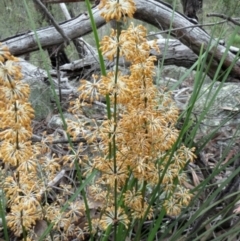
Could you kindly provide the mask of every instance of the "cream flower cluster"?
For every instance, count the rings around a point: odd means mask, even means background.
[[[94,221],[100,228],[105,229],[119,221],[127,227],[131,220],[140,219],[145,215],[150,219],[153,214],[153,207],[150,207],[145,195],[147,186],[153,187],[160,183],[160,192],[165,194],[165,199],[162,204],[168,214],[175,216],[180,214],[182,208],[187,206],[191,200],[192,194],[183,185],[188,180],[183,170],[186,164],[195,159],[194,149],[189,149],[182,144],[173,155],[169,154],[177,140],[179,132],[175,127],[179,114],[170,93],[153,85],[153,77],[155,73],[155,66],[156,58],[150,55],[151,48],[159,51],[156,42],[147,42],[147,30],[141,25],[136,26],[132,23],[125,31],[112,30],[110,36],[103,37],[100,48],[104,56],[111,61],[121,57],[131,63],[129,69],[131,74],[127,75],[115,70],[108,72],[106,76],[93,76],[94,81],[81,81],[79,100],[71,108],[75,110],[86,100],[92,102],[105,95],[110,97],[112,108],[111,118],[103,121],[101,126],[97,128],[94,135],[98,139],[95,145],[95,157],[90,161],[84,160],[86,170],[98,169],[101,175],[97,178],[97,183],[94,187],[96,198],[102,192],[109,190],[108,199],[101,198],[103,213],[102,219]],[[125,0],[105,0],[100,3],[100,8],[106,21],[115,20],[119,22],[124,20],[128,17],[132,17],[136,9],[134,2]],[[74,135],[74,123],[71,124],[70,134]],[[118,201],[123,197],[122,207],[117,206]],[[95,139],[91,137],[88,143],[93,143]],[[129,187],[130,182],[138,184]]]
[[[7,215],[7,224],[14,232],[18,236],[22,235],[23,229],[27,230],[31,228],[42,215],[40,201],[41,198],[36,187],[38,186],[36,156],[38,152],[31,144],[30,138],[32,137],[32,133],[31,122],[34,116],[34,111],[29,102],[28,101],[30,90],[28,85],[22,82],[22,78],[21,69],[17,63],[18,59],[12,56],[6,47],[1,45],[0,50],[0,116],[1,120],[0,129],[0,137],[1,141],[0,148],[0,152],[1,158],[7,167],[8,166],[14,170],[13,174],[6,177],[6,179],[2,180],[2,186],[5,192],[7,198],[10,211]]]

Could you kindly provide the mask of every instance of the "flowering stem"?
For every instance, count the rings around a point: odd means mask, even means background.
[[[46,61],[44,61],[45,66],[47,71],[47,73],[51,86],[51,87],[56,103],[61,119],[63,123],[63,128],[66,132],[67,138],[71,149],[75,149],[73,147],[73,144],[70,136],[67,132],[67,124],[65,119],[63,113],[59,100],[59,99],[55,90],[53,81],[52,80]],[[24,0],[24,4],[26,9],[27,9],[27,13],[31,22],[38,45],[42,59],[44,59],[42,48],[38,36],[36,32],[36,27],[33,20],[32,19],[32,15],[28,7],[26,0]],[[89,209],[88,204],[86,200],[86,194],[84,189],[81,190],[82,193],[81,193],[84,198],[84,202],[86,210],[88,220],[89,224],[90,234],[92,229],[91,222],[91,221],[89,217]],[[78,180],[79,178],[80,185],[83,185],[82,176],[82,174],[78,163],[76,159],[75,158],[74,162],[77,174]],[[88,0],[86,0],[87,5],[90,6],[90,4]],[[93,18],[91,11],[89,11],[89,13],[92,17],[91,21]],[[92,239],[93,238],[91,234],[91,241]],[[101,53],[100,56],[102,56]]]
[[[117,164],[116,149],[117,151],[116,144],[116,139],[117,121],[117,95],[116,90],[114,94],[114,125],[113,144],[113,150],[114,168],[114,174],[117,175]],[[115,178],[114,189],[114,194],[115,212],[115,220],[117,220],[118,201],[117,196],[117,191],[118,187],[117,178]],[[117,49],[116,60],[115,79],[115,88],[117,88],[118,69],[119,65],[120,52],[119,45]],[[121,33],[120,24],[117,20],[117,41],[119,44],[119,37]],[[114,240],[118,239],[117,238],[117,225],[114,225]]]

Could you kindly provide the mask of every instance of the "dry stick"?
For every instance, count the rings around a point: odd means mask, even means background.
[[[71,40],[67,37],[69,36],[66,36],[64,32],[59,25],[55,20],[51,14],[45,6],[40,0],[34,0],[42,9],[45,13],[46,15],[51,21],[53,25],[63,38],[68,46],[68,44],[69,44]]]
[[[214,13],[210,13],[205,16],[210,17],[218,17],[226,20],[231,22],[236,25],[240,26],[240,23],[235,20],[232,18],[228,16],[223,14]]]
[[[58,82],[59,100],[61,106],[62,104],[62,93],[61,89],[62,90],[60,86],[61,84],[61,76],[60,78],[61,74],[60,71],[59,56],[59,47],[56,54],[56,64],[57,76]]]
[[[150,36],[154,36],[158,34],[166,33],[175,31],[185,29],[192,28],[201,27],[199,28],[206,26],[214,26],[220,24],[226,23],[229,20],[224,20],[222,21],[217,22],[213,23],[199,24],[197,24],[193,25],[179,28],[175,28],[161,31],[157,32],[156,33],[147,35],[148,37]]]
[[[61,139],[50,141],[44,141],[45,144],[53,145],[54,144],[67,144],[69,143],[68,139],[64,138],[59,138]],[[82,143],[87,143],[87,139],[83,137],[79,137],[77,138],[72,140],[73,143],[79,143],[84,142]],[[41,137],[34,134],[33,135],[31,139],[32,142],[41,142],[45,139]],[[100,142],[101,140],[100,138],[96,138],[97,142]]]
[[[78,41],[83,43],[85,47],[84,46],[84,51],[87,53],[83,55],[90,55],[97,56],[97,53],[96,52],[91,45],[85,42],[81,36],[80,38],[73,40],[73,42],[75,45],[78,52],[77,45],[81,45]],[[68,10],[65,3],[61,3],[59,4],[62,11],[66,19],[66,20],[70,20],[72,18],[69,11]],[[95,57],[95,58],[97,61],[98,63],[98,58]],[[78,56],[81,58],[84,56]],[[73,17],[73,12],[72,15]]]
[[[44,143],[49,144],[67,144],[69,143],[67,139],[63,138],[58,139],[60,140],[46,141],[44,141]],[[32,142],[42,142],[44,138],[41,137],[34,134],[33,135],[31,139]],[[81,137],[77,138],[71,141],[74,143],[78,143],[82,142],[87,143],[87,140],[85,139],[86,138]]]
[[[65,175],[66,171],[67,170],[62,169],[64,170],[62,170],[55,176],[53,180],[46,184],[46,186],[39,191],[41,192],[39,192],[42,197],[45,194],[49,188],[52,188],[58,184]]]

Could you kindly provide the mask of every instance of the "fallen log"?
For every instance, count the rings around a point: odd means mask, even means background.
[[[213,78],[218,68],[224,54],[225,56],[221,69],[222,73],[229,68],[231,68],[229,75],[228,81],[240,81],[240,62],[237,57],[210,37],[208,33],[193,23],[184,15],[173,10],[170,5],[160,1],[161,0],[136,0],[136,7],[137,9],[134,18],[147,22],[159,28],[160,29],[169,30],[169,33],[193,51],[198,56],[203,47],[203,52],[207,51],[209,63],[211,61],[210,67],[206,70],[208,75]],[[53,45],[63,44],[64,40],[54,27],[48,27],[37,30],[36,34],[32,31],[15,36],[13,36],[3,40],[3,44],[7,45],[13,55],[17,56],[40,49],[37,42],[38,38],[42,48],[47,48]],[[82,13],[77,17],[59,24],[68,38],[73,39],[84,36],[92,31],[91,24],[87,13]],[[100,15],[101,11],[96,7],[92,9],[95,22],[97,27],[107,24]],[[212,48],[209,48],[209,44],[211,44]]]

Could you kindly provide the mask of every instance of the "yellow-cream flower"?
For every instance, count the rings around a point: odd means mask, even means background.
[[[2,46],[4,45],[0,44],[0,62],[4,62],[5,59],[10,59],[11,57],[11,55],[7,47],[8,46]]]
[[[7,102],[8,101],[15,101],[19,99],[23,100],[28,101],[30,90],[29,85],[24,83],[21,81],[14,81],[9,82],[5,82],[4,85],[0,86],[0,93],[3,98],[3,95]]]
[[[178,204],[176,199],[172,196],[171,197],[166,200],[165,200],[163,205],[165,209],[167,214],[171,216],[176,216],[180,214],[182,206]]]
[[[100,43],[100,50],[101,50],[103,55],[109,60],[111,61],[116,57],[117,49],[119,45],[117,38],[116,31],[115,31],[112,29],[110,36],[104,36]]]
[[[174,196],[180,205],[185,206],[185,207],[188,206],[192,198],[193,194],[190,193],[189,190],[182,186],[178,185],[178,186],[175,192],[174,191]]]
[[[5,63],[1,63],[0,61],[0,80],[1,82],[6,81],[10,81],[14,78],[17,79],[21,79],[22,75],[20,70],[21,70],[20,66],[16,66],[15,61],[11,60],[7,60]]]
[[[131,191],[132,190],[127,190],[125,194],[124,195],[124,201],[127,207],[129,207],[133,209],[134,208],[138,207],[142,205],[143,199],[142,195],[140,191],[136,192],[135,190]]]
[[[7,105],[7,110],[5,114],[2,118],[2,121],[8,123],[9,123],[9,120],[15,120],[15,122],[20,124],[24,126],[29,125],[34,116],[34,111],[30,103],[21,101],[16,101],[16,102],[8,104]]]
[[[99,87],[99,79],[97,75],[92,75],[92,81],[82,80],[81,81],[81,85],[78,90],[80,93],[79,98],[85,100],[89,100],[91,102],[99,100],[100,96],[98,89]]]
[[[33,154],[31,146],[31,142],[27,142],[13,143],[5,141],[1,144],[1,149],[3,161],[6,163],[10,163],[12,166],[16,166],[25,161],[31,158]]]
[[[122,208],[117,208],[117,212],[115,215],[115,207],[110,207],[108,208],[107,208],[105,213],[102,217],[101,221],[100,222],[102,229],[105,230],[111,225],[117,225],[118,223],[122,223],[127,229],[130,222],[127,216]]]
[[[143,201],[143,205],[138,206],[135,208],[133,208],[132,213],[133,218],[136,219],[142,219],[146,214],[147,212],[147,218],[150,219],[153,217],[153,210],[151,206],[148,211],[148,205],[149,207],[148,203],[144,202]]]
[[[110,94],[110,97],[114,96],[114,94],[116,94],[118,99],[118,104],[126,103],[129,99],[129,96],[131,92],[131,89],[129,89],[128,82],[128,76],[125,76],[120,73],[122,72],[118,72],[117,76],[115,76],[115,72],[108,72],[107,76],[102,76],[100,84],[99,92],[103,95]]]
[[[131,38],[130,34],[126,32],[122,32],[118,38],[117,33],[118,32],[112,29],[110,36],[105,36],[100,43],[101,47],[100,49],[105,57],[112,61],[116,56],[116,54],[119,47],[120,55],[120,56],[124,56],[127,60],[131,60],[136,57],[135,48],[136,50],[136,43],[134,39],[135,38]]]
[[[18,141],[23,142],[21,141],[26,141],[30,139],[32,135],[32,131],[31,126],[25,127],[17,123],[12,122],[10,126],[9,123],[6,126],[2,125],[5,129],[0,132],[0,139],[9,140],[7,141],[15,142],[18,138]],[[6,124],[8,123],[3,123]]]
[[[16,236],[20,236],[22,234],[23,228],[23,227],[27,230],[31,228],[36,222],[36,220],[41,218],[42,214],[41,209],[33,206],[32,207],[28,207],[21,204],[16,204],[11,207],[11,211],[7,216],[7,224],[14,232]]]
[[[103,9],[101,15],[107,22],[114,19],[115,20],[119,21],[128,17],[132,18],[134,13],[136,10],[135,4],[133,0],[101,0],[99,5],[99,9]]]

